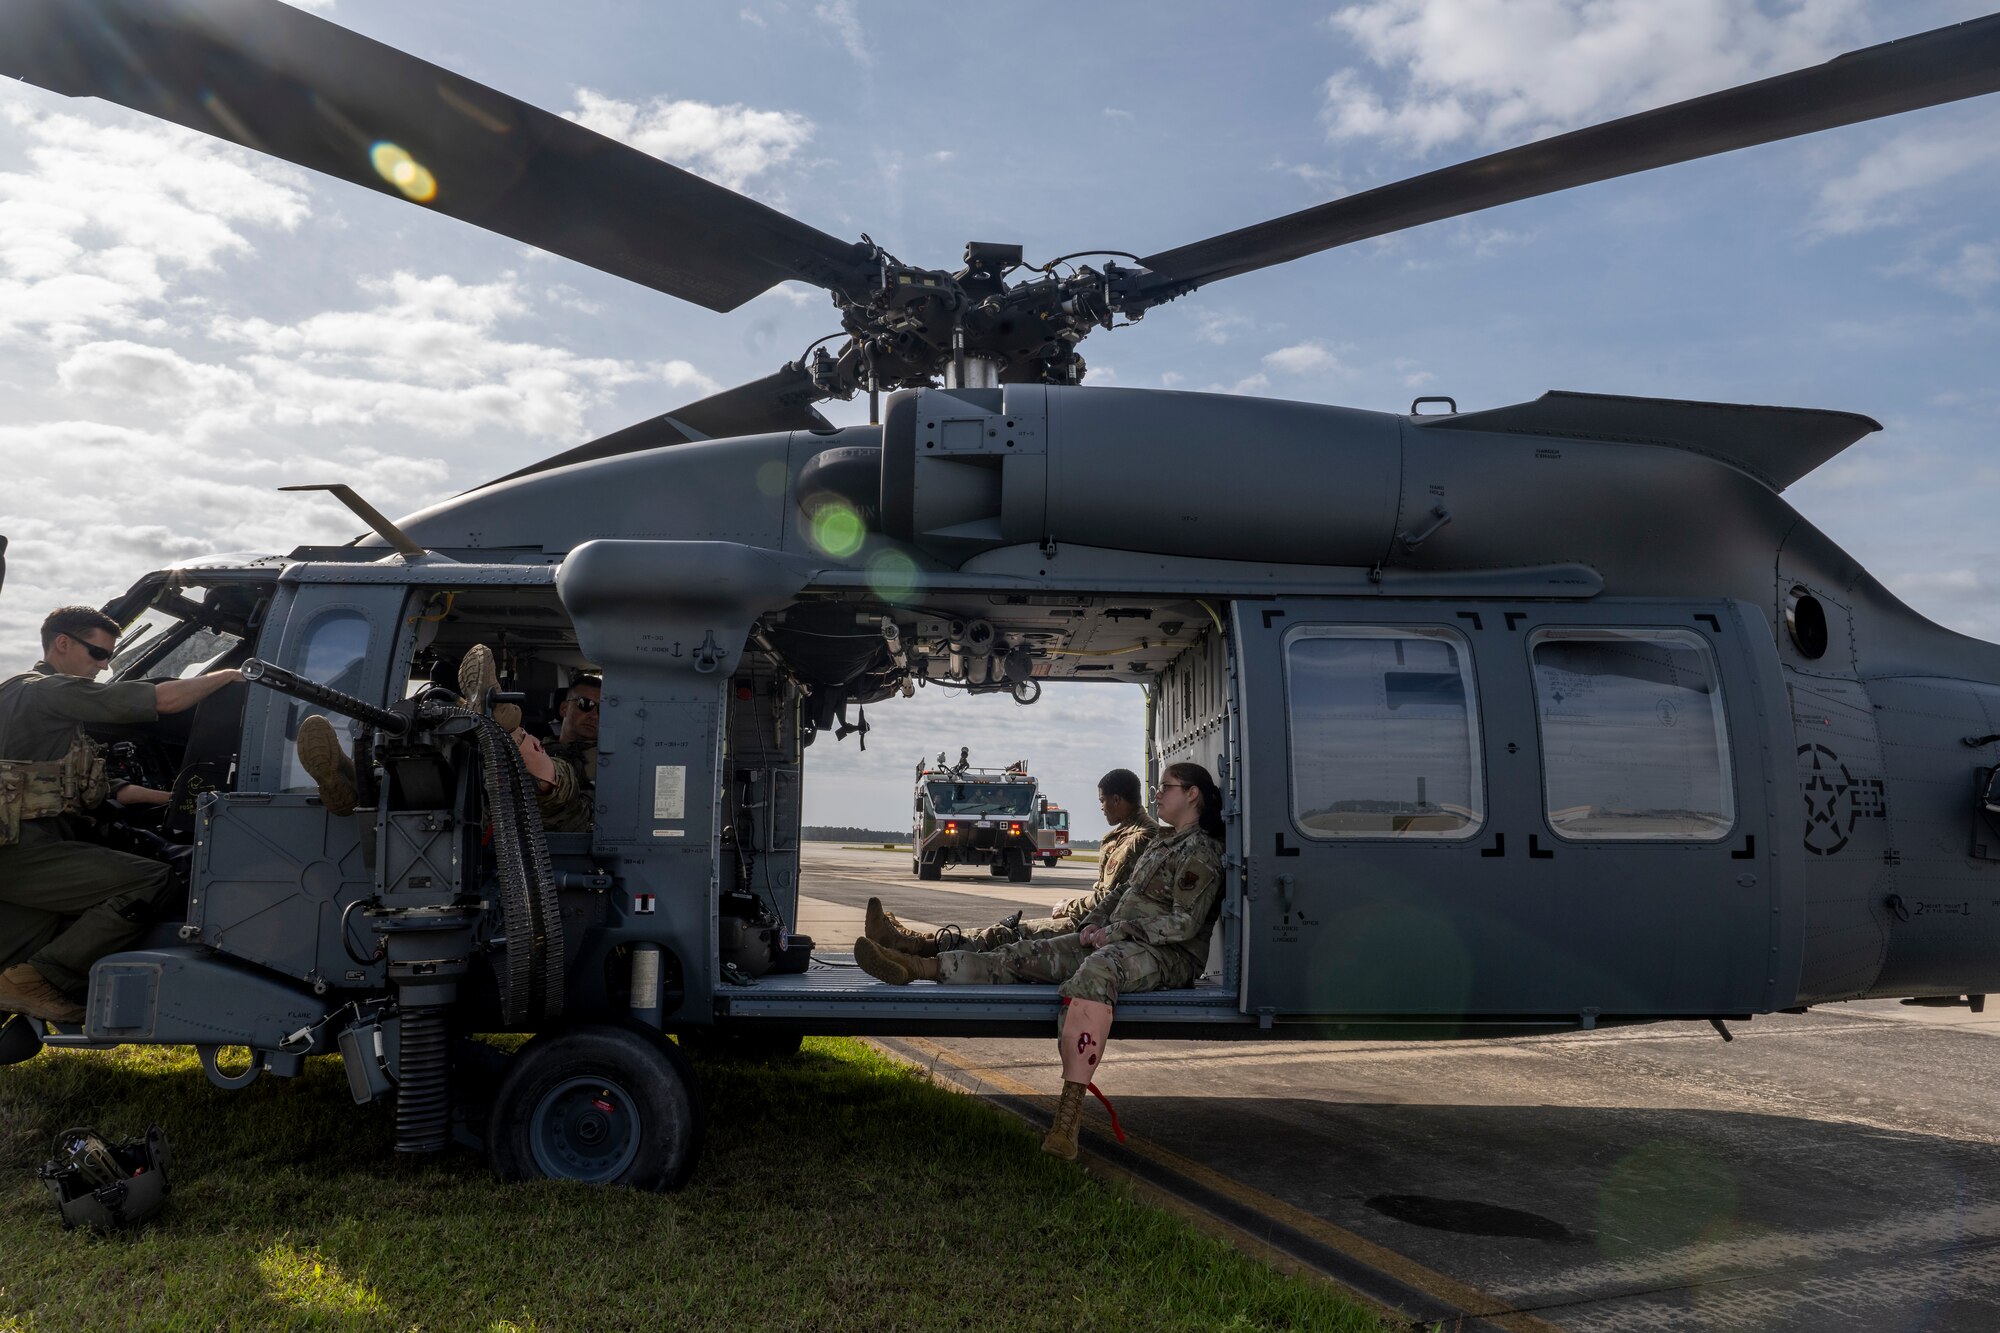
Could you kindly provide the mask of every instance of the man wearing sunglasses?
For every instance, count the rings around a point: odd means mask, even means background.
[[[120,625],[89,607],[63,607],[48,615],[41,628],[43,658],[29,671],[0,682],[0,904],[8,907],[0,950],[0,1013],[18,1013],[57,1023],[80,1024],[90,967],[97,959],[127,946],[142,934],[171,881],[166,865],[84,841],[82,816],[110,796],[124,803],[165,803],[168,794],[130,785],[109,791],[102,757],[84,729],[91,725],[144,725],[189,708],[242,676],[228,669],[186,680],[95,682],[111,659]]]
[[[594,791],[597,774],[597,744],[601,699],[601,679],[587,674],[572,682],[559,708],[557,735],[546,743],[539,742],[522,730],[514,734],[530,773],[537,779],[543,826],[551,832],[581,832],[590,829],[594,816]]]

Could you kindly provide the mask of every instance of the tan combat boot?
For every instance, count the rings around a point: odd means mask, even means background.
[[[1051,1125],[1042,1143],[1042,1151],[1068,1160],[1075,1160],[1079,1154],[1078,1136],[1086,1084],[1066,1080]]]
[[[920,980],[935,981],[939,980],[939,966],[935,958],[925,958],[887,948],[864,937],[855,942],[855,962],[871,976],[891,984],[901,985]]]
[[[490,694],[499,687],[499,679],[492,649],[484,644],[476,644],[466,652],[461,661],[458,673],[459,690],[466,708],[480,712],[486,712]]]
[[[871,897],[867,903],[864,932],[868,940],[892,950],[925,958],[935,957],[938,951],[937,936],[916,933],[903,926],[895,916],[884,909],[878,897]]]
[[[305,772],[318,784],[320,798],[329,813],[342,817],[353,814],[358,798],[358,788],[354,764],[342,746],[335,727],[326,717],[317,714],[306,717],[300,724],[295,746]]]
[[[85,1016],[85,1008],[67,999],[31,965],[23,963],[0,972],[0,1012],[10,1012],[45,1021],[81,1025]]]

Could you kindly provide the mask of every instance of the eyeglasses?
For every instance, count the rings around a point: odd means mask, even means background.
[[[577,711],[586,713],[596,711],[599,706],[599,701],[580,696],[572,696],[564,700],[564,707],[574,707]]]
[[[72,642],[87,652],[93,660],[100,662],[107,662],[113,657],[113,649],[102,647],[80,639],[72,638]]]
[[[1192,784],[1163,782],[1156,785],[1155,792],[1161,792],[1171,789],[1188,790]]]

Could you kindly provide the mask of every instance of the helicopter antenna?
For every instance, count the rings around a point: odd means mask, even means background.
[[[375,532],[407,559],[417,559],[431,554],[345,483],[283,486],[277,489],[291,492],[326,491],[331,493],[366,523]]]

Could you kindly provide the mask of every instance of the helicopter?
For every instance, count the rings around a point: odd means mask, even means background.
[[[829,293],[840,344],[392,521],[342,485],[325,486],[370,528],[350,544],[210,558],[147,574],[105,608],[122,625],[155,624],[114,663],[120,680],[239,665],[250,684],[217,693],[183,723],[124,737],[135,776],[174,792],[151,837],[188,866],[185,916],[95,966],[81,1032],[16,1017],[0,1030],[0,1061],[58,1048],[189,1042],[219,1087],[299,1074],[309,1056],[339,1054],[356,1102],[392,1102],[399,1153],[479,1142],[497,1173],[674,1189],[695,1169],[702,1125],[678,1038],[782,1051],[806,1033],[1034,1035],[1050,1028],[1054,987],[889,987],[846,969],[774,967],[747,986],[726,979],[723,922],[746,901],[788,959],[801,888],[800,787],[810,747],[866,728],[859,710],[933,684],[1033,703],[1047,684],[1121,681],[1147,690],[1146,767],[1199,761],[1226,792],[1226,883],[1205,972],[1191,987],[1122,997],[1120,1036],[1261,1039],[1506,1037],[1690,1018],[1725,1023],[1850,998],[1980,999],[2000,983],[2000,647],[1948,631],[1911,610],[1784,500],[1786,487],[1881,427],[1852,412],[1565,392],[1479,412],[1421,398],[1406,412],[1084,385],[1083,340],[1225,278],[1543,194],[2000,90],[2000,15],[1917,35],[1758,82],[1560,135],[1150,255],[1091,252],[1030,264],[1018,245],[973,242],[953,270],[905,263],[866,238],[849,242],[575,124],[275,0],[16,0],[0,13],[0,71],[62,95],[110,100],[447,215],[721,313],[785,281]],[[595,820],[589,832],[547,832],[495,707],[542,711],[582,671],[603,680]],[[343,718],[364,788],[354,815],[329,812],[292,750],[308,711]],[[453,693],[457,664],[478,643],[495,649],[503,683],[483,699]],[[816,405],[866,396],[868,424],[835,428]],[[1220,454],[1236,462],[1193,496],[1175,477]],[[535,1035],[511,1057],[470,1038],[503,1030]]]

